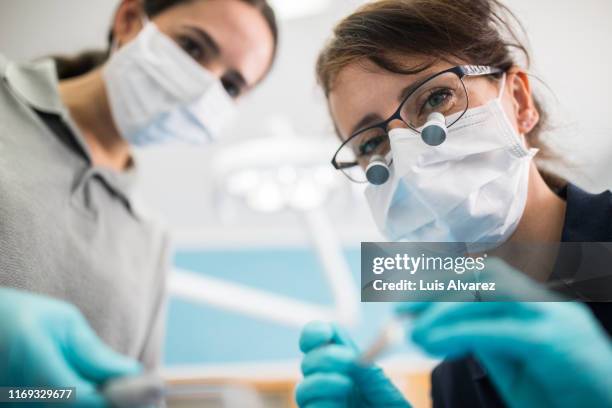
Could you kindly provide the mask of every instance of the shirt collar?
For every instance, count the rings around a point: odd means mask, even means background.
[[[67,113],[66,109],[59,97],[57,89],[58,85],[58,81],[55,64],[52,60],[48,59],[42,60],[35,63],[19,63],[5,60],[2,56],[3,61],[0,64],[2,67],[2,76],[8,83],[13,91],[29,105],[34,108],[42,112],[56,114],[64,117]]]
[[[68,127],[72,136],[82,149],[89,163],[93,162],[87,145],[79,130],[71,118],[67,109],[60,98],[58,90],[59,82],[55,62],[51,59],[40,60],[33,63],[19,63],[8,60],[0,53],[0,76],[7,82],[11,89],[25,104],[38,111],[56,115],[61,118]],[[97,168],[93,171],[102,176],[107,184],[115,191],[123,196],[129,203],[137,178],[137,167],[133,156],[130,167],[123,172],[117,172],[113,170],[102,168]]]

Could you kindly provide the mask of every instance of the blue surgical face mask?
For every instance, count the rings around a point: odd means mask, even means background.
[[[216,139],[224,126],[234,114],[235,104],[218,79],[197,63],[172,40],[158,30],[154,23],[148,21],[135,40],[127,44],[112,55],[103,72],[112,114],[116,126],[123,137],[133,145],[144,146],[172,141],[179,141],[198,144],[204,144]]]
[[[378,227],[390,240],[399,241],[436,242],[462,242],[478,244],[480,249],[506,241],[515,230],[522,216],[527,197],[530,164],[537,150],[527,150],[523,136],[516,133],[505,112],[501,102],[505,81],[503,81],[499,97],[484,105],[468,110],[462,118],[449,129],[447,140],[439,146],[430,146],[424,143],[418,133],[411,129],[394,129],[389,133],[393,163],[391,167],[391,179],[383,186],[367,186],[366,195]],[[447,118],[451,124],[454,118]]]

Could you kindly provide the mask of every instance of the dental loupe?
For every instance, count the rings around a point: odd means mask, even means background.
[[[437,111],[429,115],[426,123],[421,132],[421,137],[424,143],[433,147],[438,146],[445,142],[448,130],[447,129],[445,116]],[[390,179],[390,170],[386,159],[381,155],[373,155],[366,169],[366,177],[369,183],[379,186],[384,184]]]
[[[389,179],[390,175],[390,171],[389,166],[387,162],[383,156],[379,155],[374,155],[371,159],[369,164],[366,169],[366,177],[369,182],[374,185],[382,185],[386,183]]]
[[[426,123],[421,133],[422,140],[428,145],[433,146],[438,146],[442,144],[446,140],[447,136],[447,131],[446,120],[443,114],[435,112],[430,114]]]

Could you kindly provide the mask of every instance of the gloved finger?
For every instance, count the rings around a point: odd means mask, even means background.
[[[520,382],[526,382],[530,381],[529,377],[525,375],[519,367],[523,364],[519,359],[503,356],[498,353],[493,354],[489,353],[482,353],[483,358],[478,359],[480,363],[490,375],[492,381],[496,388],[506,401],[512,401],[512,392],[515,392]],[[535,400],[533,406],[539,407],[552,406],[550,403],[546,404],[535,404]]]
[[[296,390],[296,400],[299,406],[303,407],[310,403],[317,401],[346,401],[350,395],[353,389],[353,381],[347,376],[335,373],[318,373],[306,377],[298,386]]]
[[[514,355],[523,357],[533,352],[533,347],[541,344],[533,327],[524,321],[510,318],[500,318],[498,319],[484,319],[479,321],[461,322],[443,327],[439,327],[428,332],[422,332],[417,336],[413,336],[413,340],[426,351],[431,354],[437,356],[458,357],[469,353],[488,352],[498,353],[502,355]]]
[[[504,317],[513,317],[519,319],[527,319],[532,318],[538,315],[537,310],[527,303],[509,302],[480,302],[476,303],[442,303],[434,305],[413,322],[413,337],[417,337],[424,332],[429,332],[438,327],[443,327],[449,324],[473,320],[492,319],[498,319]]]
[[[317,321],[306,324],[300,337],[300,348],[305,354],[315,348],[323,346],[327,344],[334,344],[345,345],[357,350],[356,345],[346,331],[336,324]]]
[[[403,316],[407,315],[412,316],[417,316],[425,312],[437,303],[431,302],[405,302],[401,303],[394,308],[394,313],[399,316]]]
[[[87,322],[80,314],[72,319],[68,332],[67,347],[65,353],[69,362],[75,367],[82,376],[97,383],[102,383],[113,377],[130,376],[139,374],[142,370],[140,363],[133,359],[127,357],[116,352],[106,345],[102,341],[93,331]]]
[[[341,345],[328,345],[313,350],[305,355],[302,361],[301,368],[304,375],[307,376],[316,372],[324,372],[331,373],[335,372],[343,374],[349,374],[354,367],[357,354],[352,348]]]
[[[39,360],[39,365],[35,369],[35,383],[27,385],[34,386],[40,386],[62,388],[75,387],[76,401],[74,405],[79,407],[96,408],[103,408],[107,406],[105,399],[99,394],[94,384],[79,376],[64,358],[61,352],[56,345],[50,342],[46,334],[38,333],[31,333],[28,340],[37,346],[30,358],[35,358]]]
[[[348,347],[357,352],[358,348],[356,344],[348,333],[345,329],[335,324],[332,324],[334,331],[334,335],[332,341],[335,344],[343,345]]]
[[[331,343],[335,335],[335,329],[333,325],[329,323],[318,321],[314,321],[306,324],[301,333],[299,343],[300,349],[303,353],[307,353],[314,349],[322,346]]]

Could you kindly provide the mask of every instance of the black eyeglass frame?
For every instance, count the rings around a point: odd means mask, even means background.
[[[345,146],[358,136],[365,132],[375,129],[380,128],[386,133],[390,123],[395,120],[400,120],[413,130],[418,131],[409,124],[405,122],[401,116],[401,112],[404,105],[421,86],[437,77],[448,73],[452,73],[458,76],[466,92],[467,102],[464,110],[457,120],[447,127],[450,127],[462,118],[469,108],[469,96],[462,80],[466,77],[475,77],[501,74],[505,72],[503,69],[491,66],[471,65],[460,65],[437,73],[429,77],[415,85],[413,90],[409,93],[399,105],[398,109],[388,119],[360,130],[356,132],[345,141],[341,145],[334,155],[331,162],[336,170],[342,170],[354,167],[359,165],[358,161],[342,163],[337,163],[337,157]]]

